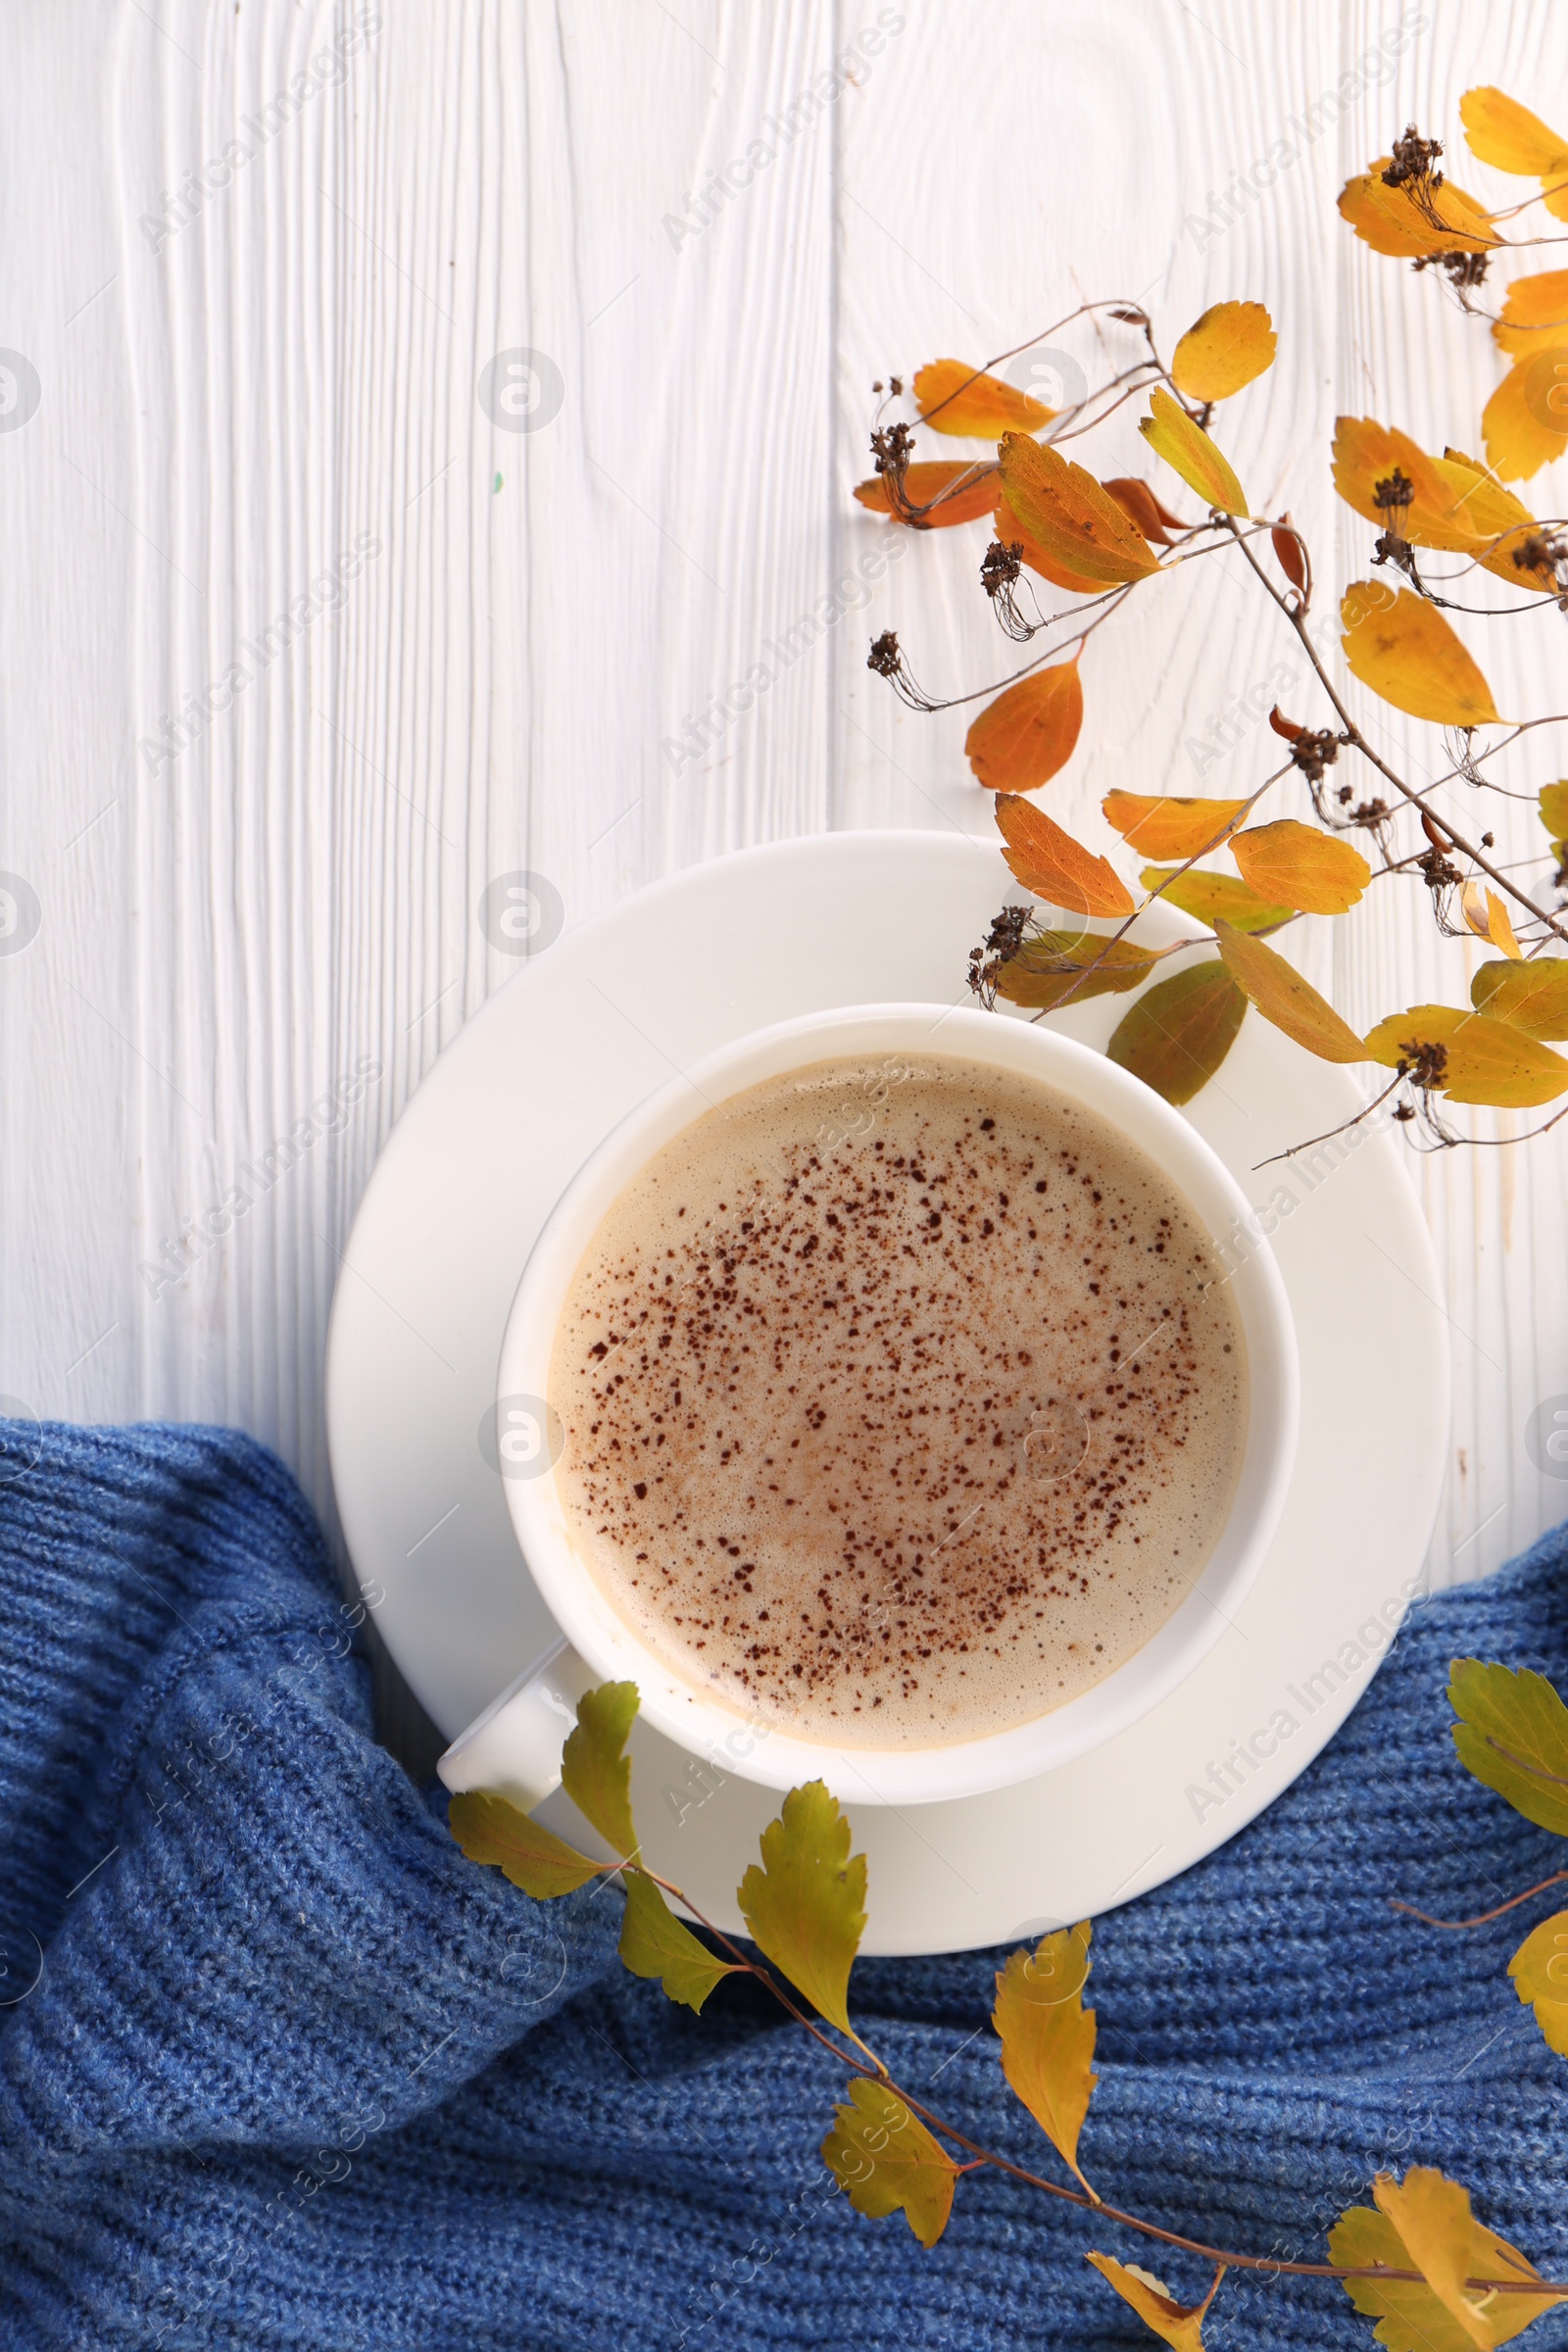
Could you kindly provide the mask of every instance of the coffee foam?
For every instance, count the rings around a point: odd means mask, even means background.
[[[565,1431],[558,1478],[573,1542],[611,1604],[670,1671],[706,1694],[829,1745],[907,1749],[968,1740],[1036,1718],[1102,1680],[1152,1637],[1190,1592],[1228,1514],[1247,1436],[1246,1355],[1235,1309],[1198,1219],[1152,1159],[1100,1118],[1032,1080],[933,1054],[908,1062],[825,1061],[753,1089],[701,1118],[653,1158],[610,1209],[573,1278],[555,1340],[550,1395]]]

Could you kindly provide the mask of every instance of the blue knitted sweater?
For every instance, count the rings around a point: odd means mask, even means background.
[[[846,2342],[906,2352],[1152,2343],[1081,2257],[1089,2243],[1152,2267],[1187,2300],[1207,2283],[1204,2269],[995,2176],[965,2179],[945,2239],[925,2254],[901,2219],[862,2221],[833,2192],[817,2153],[839,2079],[806,2037],[746,1986],[722,1985],[699,2021],[618,1967],[614,1892],[539,1905],[458,1854],[434,1791],[422,1798],[371,1738],[366,1667],[347,1650],[320,1536],[290,1475],[251,1441],[214,1429],[50,1429],[27,1473],[0,1490],[0,1814],[5,1855],[0,1993],[0,2340],[5,2352],[211,2347],[323,2352],[633,2352]],[[1562,1852],[1456,1766],[1443,1688],[1453,1652],[1530,1663],[1568,1684],[1568,1540],[1560,1532],[1497,1578],[1419,1609],[1339,1740],[1268,1814],[1207,1862],[1096,1927],[1100,2083],[1083,2143],[1088,2169],[1107,2197],[1212,2241],[1322,2259],[1326,2228],[1380,2168],[1436,2162],[1470,2184],[1479,2213],[1555,2275],[1568,2268],[1568,2079],[1505,1979],[1505,1959],[1551,1897],[1473,1935],[1440,1935],[1391,1911],[1391,1893],[1449,1916],[1481,1909],[1557,1866]],[[854,1990],[878,2046],[974,2134],[1050,2166],[1040,2134],[1004,2088],[989,2021],[996,1954],[858,1964]],[[1337,2285],[1232,2274],[1206,2330],[1216,2348],[1371,2344]],[[1531,2342],[1565,2340],[1553,2314]]]

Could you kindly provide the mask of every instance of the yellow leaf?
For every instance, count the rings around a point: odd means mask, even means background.
[[[1248,998],[1270,1022],[1316,1056],[1335,1063],[1358,1062],[1368,1058],[1364,1043],[1319,993],[1296,972],[1283,957],[1258,939],[1248,937],[1221,920],[1215,927],[1221,957]]]
[[[1550,270],[1516,279],[1507,290],[1499,318],[1493,325],[1493,337],[1500,349],[1512,357],[1523,357],[1547,346],[1568,343],[1568,270]]]
[[[1171,375],[1180,392],[1204,404],[1228,397],[1268,369],[1276,356],[1277,340],[1267,308],[1255,302],[1226,301],[1207,309],[1179,340],[1172,359]]]
[[[1481,421],[1489,462],[1504,479],[1525,479],[1561,455],[1568,436],[1568,339],[1517,360],[1486,404]]]
[[[1464,514],[1480,537],[1476,553],[1482,567],[1513,585],[1555,593],[1554,564],[1541,549],[1541,525],[1521,500],[1473,460],[1448,447],[1441,460],[1433,461],[1436,471],[1454,500],[1455,511]]]
[[[1346,632],[1341,641],[1353,675],[1396,708],[1435,723],[1470,728],[1498,719],[1487,681],[1443,614],[1412,590],[1393,590],[1382,581],[1353,583],[1341,603]]]
[[[997,539],[1004,545],[1016,548],[1023,563],[1055,585],[1072,593],[1092,596],[1102,593],[1105,583],[1100,578],[1078,571],[1039,543],[1023,526],[1004,497],[998,500],[994,514],[994,530]]]
[[[1466,926],[1472,934],[1496,947],[1512,960],[1523,961],[1523,954],[1518,945],[1507,910],[1502,901],[1477,877],[1471,877],[1463,884],[1460,895],[1461,912]]]
[[[835,2108],[835,2129],[822,2143],[821,2155],[858,2212],[877,2220],[902,2210],[918,2241],[928,2249],[941,2237],[950,2216],[957,2168],[923,2124],[887,2085],[860,2076],[851,2082],[849,2103]]]
[[[1158,567],[1156,558],[1118,501],[1080,466],[1066,462],[1055,450],[1017,433],[1008,433],[1001,443],[1000,472],[1006,501],[1031,540],[1054,561],[1100,587],[1131,582],[1152,575]]]
[[[1219,2268],[1203,2301],[1196,2307],[1183,2307],[1172,2298],[1162,2282],[1137,2265],[1127,2265],[1093,2250],[1085,2257],[1159,2337],[1178,2352],[1203,2352],[1201,2326],[1225,2272]]]
[[[1561,859],[1568,845],[1568,781],[1559,781],[1542,788],[1539,798],[1542,820],[1551,838],[1554,851]]]
[[[1077,742],[1083,718],[1083,696],[1077,658],[1026,675],[983,710],[969,727],[964,748],[973,773],[984,788],[1001,793],[1025,793],[1041,787],[1066,763]]]
[[[1358,903],[1372,876],[1367,860],[1347,841],[1290,818],[1235,834],[1229,845],[1244,879],[1262,898],[1309,913],[1338,914]]]
[[[1082,2007],[1082,1992],[1089,1973],[1090,1922],[1044,1936],[1032,1954],[1023,1949],[1011,1953],[996,1979],[997,2000],[992,2022],[1001,2039],[1004,2072],[1007,2082],[1087,2189],[1089,2184],[1076,2161],[1079,2137],[1097,2079],[1092,2070],[1096,2034],[1096,2013]]]
[[[1051,1009],[1069,993],[1075,1003],[1105,993],[1125,993],[1142,985],[1156,966],[1156,956],[1146,948],[1102,934],[1048,931],[1029,940],[1004,963],[996,981],[997,993],[1007,1002],[1028,1009]],[[1082,977],[1091,964],[1095,967],[1086,979]]]
[[[1539,2028],[1550,2048],[1559,2055],[1568,2056],[1568,1912],[1560,1912],[1541,1923],[1515,1953],[1508,1967],[1521,2002],[1533,2008]]]
[[[577,1706],[577,1724],[564,1742],[562,1760],[563,1787],[584,1817],[618,1853],[629,1857],[639,1849],[630,1804],[630,1763],[623,1753],[625,1741],[638,1710],[639,1696],[634,1683],[604,1684],[584,1693]]]
[[[1009,428],[1033,432],[1052,420],[1057,413],[999,378],[951,358],[924,366],[913,377],[913,393],[923,422],[948,435],[997,441]]]
[[[1193,869],[1183,875],[1178,869],[1152,865],[1142,870],[1141,879],[1148,891],[1156,892],[1165,902],[1210,927],[1222,920],[1240,932],[1252,933],[1275,929],[1292,918],[1295,908],[1262,901],[1240,877],[1204,869]]]
[[[1355,2309],[1379,2322],[1374,2334],[1392,2352],[1468,2352],[1471,2345],[1490,2348],[1513,2339],[1563,2296],[1537,2296],[1465,2287],[1466,2277],[1536,2278],[1539,2275],[1517,2249],[1474,2219],[1466,2190],[1427,2168],[1411,2168],[1401,2186],[1380,2174],[1372,2186],[1379,2210],[1353,2206],[1342,2216],[1329,2237],[1329,2257],[1336,2266],[1356,2269],[1374,2265],[1422,2271],[1424,2282],[1348,2278],[1342,2282]]]
[[[763,1830],[760,1840],[762,1868],[749,1866],[737,1894],[748,1931],[762,1952],[827,2020],[848,2034],[847,1994],[850,1970],[865,1926],[866,1862],[863,1855],[851,1855],[851,1827],[823,1783],[815,1781],[787,1793],[779,1816]]]
[[[997,468],[994,463],[945,461],[910,464],[903,478],[903,506],[895,507],[889,495],[888,476],[878,475],[857,485],[854,494],[858,503],[876,512],[891,514],[895,519],[921,529],[949,527],[991,514],[997,497]]]
[[[1153,987],[1136,1002],[1113,1034],[1106,1051],[1109,1058],[1132,1072],[1171,1103],[1180,1106],[1196,1095],[1224,1061],[1245,1017],[1248,1000],[1221,960],[1213,959],[1194,965]]]
[[[454,1794],[448,1808],[449,1831],[468,1860],[500,1867],[510,1882],[536,1899],[549,1899],[569,1893],[602,1871],[605,1866],[587,1858],[500,1795],[485,1790]]]
[[[1133,913],[1136,902],[1104,858],[1094,857],[1044,812],[1015,795],[999,795],[996,806],[998,825],[1004,836],[1005,860],[1018,880],[1038,897],[1068,911],[1084,915],[1111,917]]]
[[[624,1873],[626,1903],[617,1951],[627,1970],[640,1978],[661,1981],[667,1997],[699,2012],[716,1984],[729,1973],[744,1973],[735,1966],[718,1960],[670,1910],[659,1886],[640,1870]]]
[[[1102,804],[1109,824],[1146,858],[1185,860],[1220,844],[1249,805],[1246,801],[1223,801],[1166,796],[1146,798],[1114,789]]]
[[[1509,1023],[1473,1010],[1427,1004],[1385,1018],[1365,1039],[1366,1057],[1385,1066],[1415,1065],[1420,1048],[1441,1049],[1442,1058],[1431,1083],[1452,1102],[1507,1107],[1535,1107],[1568,1089],[1568,1061]]]
[[[1246,518],[1249,511],[1240,483],[1215,442],[1160,385],[1151,391],[1151,416],[1140,420],[1139,428],[1152,446],[1209,507]]]
[[[1472,978],[1471,992],[1474,1007],[1540,1040],[1568,1040],[1568,957],[1542,957],[1521,961],[1485,962]]]
[[[1568,1710],[1549,1682],[1534,1672],[1471,1659],[1452,1661],[1448,1696],[1459,1720],[1451,1727],[1455,1748],[1466,1769],[1530,1821],[1559,1836],[1568,1836]]]
[[[1377,252],[1398,257],[1419,258],[1452,251],[1489,252],[1500,243],[1487,211],[1447,178],[1429,198],[1430,212],[1411,194],[1408,184],[1390,188],[1380,176],[1393,160],[1385,156],[1374,163],[1367,173],[1350,178],[1342,192],[1337,207],[1357,235]]]
[[[1371,418],[1343,416],[1337,419],[1333,450],[1333,477],[1338,494],[1359,514],[1382,529],[1395,528],[1414,545],[1454,552],[1472,552],[1486,544],[1487,533],[1468,515],[1464,483],[1447,483],[1438,464],[1407,435]],[[1410,493],[1396,508],[1377,503],[1379,485],[1394,485],[1399,475]]]
[[[1460,100],[1460,113],[1469,145],[1478,158],[1509,173],[1537,177],[1550,184],[1553,194],[1568,182],[1568,143],[1520,104],[1494,86],[1481,86],[1466,92]]]

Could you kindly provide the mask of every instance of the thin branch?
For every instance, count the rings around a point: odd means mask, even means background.
[[[1457,1931],[1471,1929],[1494,1922],[1551,1886],[1568,1882],[1568,1871],[1559,1871],[1491,1910],[1468,1919],[1454,1921],[1439,1919],[1414,1906],[1389,1897],[1390,1906],[1393,1910],[1414,1918],[1434,1928]]]

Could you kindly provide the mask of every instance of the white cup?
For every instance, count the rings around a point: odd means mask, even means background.
[[[531,1805],[560,1784],[560,1749],[581,1692],[597,1681],[629,1680],[639,1686],[642,1717],[689,1751],[722,1756],[726,1769],[779,1789],[817,1778],[855,1801],[902,1805],[970,1796],[1048,1772],[1095,1748],[1155,1706],[1196,1667],[1230,1622],[1260,1565],[1282,1511],[1296,1447],[1299,1386],[1295,1332],[1282,1278],[1240,1187],[1196,1130],[1155,1093],[1101,1054],[1025,1020],[927,1004],[846,1007],[782,1023],[729,1045],[648,1098],[615,1127],[569,1183],[529,1254],[505,1330],[498,1379],[500,1408],[515,1397],[547,1399],[557,1329],[573,1278],[607,1212],[651,1157],[709,1109],[756,1085],[832,1057],[942,1056],[1033,1079],[1107,1122],[1153,1160],[1215,1243],[1230,1241],[1216,1271],[1228,1279],[1247,1352],[1248,1432],[1232,1507],[1200,1575],[1173,1614],[1137,1652],[1091,1689],[1034,1720],[975,1739],[927,1747],[837,1749],[738,1710],[671,1672],[615,1611],[577,1549],[551,1458],[549,1416],[522,1409],[516,1427],[498,1429],[506,1499],[523,1558],[564,1638],[447,1749],[438,1770],[449,1789],[498,1788]]]

